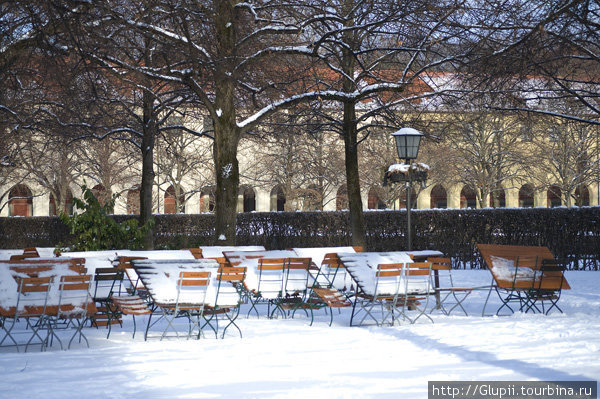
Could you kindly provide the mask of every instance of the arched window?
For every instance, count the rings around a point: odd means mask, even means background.
[[[492,207],[504,207],[506,206],[505,197],[505,193],[503,189],[502,189],[491,192],[489,198],[489,206]]]
[[[580,206],[589,206],[590,204],[590,195],[589,191],[586,186],[582,185],[576,188],[575,193],[575,205]]]
[[[525,184],[520,188],[519,193],[519,206],[522,207],[526,208],[530,208],[534,206],[534,189],[532,185],[530,184]]]
[[[214,188],[210,187],[208,188],[204,188],[200,194],[200,199],[199,203],[200,207],[200,213],[214,212],[215,210],[216,202]]]
[[[71,191],[67,189],[66,197],[67,197],[64,205],[64,209],[57,209],[57,201],[55,201],[54,195],[50,192],[49,207],[49,216],[56,216],[63,212],[66,214],[71,215],[73,214],[73,196]]]
[[[368,209],[386,209],[387,207],[384,201],[382,201],[380,196],[379,193],[379,189],[381,189],[377,186],[374,186],[370,188],[368,195]]]
[[[8,204],[9,216],[20,216],[27,217],[33,215],[33,196],[31,191],[27,186],[22,184],[16,185],[10,190],[8,200],[9,198]]]
[[[336,210],[340,210],[349,209],[349,203],[347,185],[345,184],[338,188],[336,196]]]
[[[470,187],[465,185],[461,191],[460,204],[461,208],[475,208],[477,207],[476,202],[476,194],[474,190]]]
[[[323,197],[321,191],[317,185],[313,184],[307,188],[302,190],[299,196],[299,199],[302,204],[302,210],[307,211],[322,210],[322,199]]]
[[[562,191],[558,186],[554,185],[553,185],[548,189],[547,194],[547,206],[550,207],[557,207],[562,205],[561,197],[562,195]]]
[[[127,191],[127,200],[126,198],[127,204],[126,203],[127,210],[127,214],[132,215],[140,215],[140,188],[135,188]]]
[[[405,209],[407,208],[407,204],[406,189],[405,189],[399,199],[399,209]],[[411,187],[411,209],[416,209],[417,203],[417,195],[414,189],[414,187]]]
[[[270,197],[270,204],[271,202],[270,211],[284,211],[285,209],[286,198],[282,186],[278,185],[271,190]]]
[[[175,190],[174,186],[172,185],[165,191],[164,200],[164,214],[184,213],[184,204],[185,198],[183,194],[179,196],[179,209],[177,209]]]
[[[106,190],[106,188],[101,184],[96,184],[91,190],[94,195],[98,200],[101,205],[103,205],[107,203],[111,200],[112,195],[110,191]]]
[[[447,191],[442,185],[438,184],[431,189],[430,200],[430,208],[438,208],[443,209],[447,208]]]
[[[243,212],[252,212],[256,210],[256,198],[255,191],[250,187],[246,187],[243,192]]]

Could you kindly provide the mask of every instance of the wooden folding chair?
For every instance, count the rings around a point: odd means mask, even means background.
[[[238,331],[242,339],[242,332],[236,322],[240,312],[244,290],[243,285],[246,274],[246,267],[234,267],[220,266],[217,275],[217,287],[214,305],[207,305],[205,310],[206,318],[206,325],[214,321],[216,325],[215,329],[211,326],[217,337],[219,328],[218,325],[219,320],[223,320],[227,321],[227,325],[223,328],[222,338],[224,338],[226,331],[230,326],[234,326]]]
[[[285,316],[285,312],[278,305],[285,288],[284,284],[285,278],[286,260],[282,258],[259,258],[257,267],[258,275],[258,282],[257,289],[250,291],[249,299],[251,306],[246,317],[249,317],[253,309],[256,313],[257,317],[259,317],[257,306],[263,304],[267,304],[267,314],[270,318],[275,311],[279,311]],[[275,310],[271,312],[271,305],[275,305]]]
[[[330,308],[330,319],[329,326],[331,326],[333,322],[333,309],[339,309],[344,307],[348,307],[352,306],[352,302],[342,293],[338,290],[334,288],[325,288],[315,287],[311,289],[313,293],[319,300],[323,305]],[[311,325],[313,324],[313,320],[311,320]]]
[[[135,256],[119,256],[112,265],[124,271],[124,277],[126,277],[129,284],[127,291],[130,295],[135,295],[139,296],[147,301],[148,295],[147,289],[144,286],[139,277],[139,276],[133,267],[133,261],[143,260],[147,260],[147,257]]]
[[[4,323],[3,328],[5,335],[0,342],[0,347],[8,337],[14,344],[18,352],[19,350],[17,341],[13,335],[13,331],[16,324],[20,319],[26,320],[26,330],[31,332],[30,337],[25,346],[26,352],[30,344],[34,344],[34,338],[38,340],[43,352],[48,345],[49,339],[52,333],[51,326],[47,312],[47,306],[52,277],[28,277],[18,279],[17,298],[15,305],[7,309],[2,309]],[[8,319],[11,323],[8,328],[5,324]],[[45,336],[40,335],[42,330],[46,330]]]
[[[59,287],[59,302],[56,317],[56,321],[61,320],[67,320],[66,326],[72,325],[76,330],[69,341],[68,348],[69,350],[75,337],[79,336],[79,343],[83,337],[88,347],[90,346],[87,338],[83,333],[83,328],[88,318],[95,314],[97,310],[89,292],[91,281],[91,275],[80,275],[76,276],[61,276]]]
[[[426,312],[430,296],[436,292],[431,289],[431,262],[414,262],[404,264],[403,275],[403,291],[396,296],[393,308],[401,307],[401,316],[413,325],[420,317],[425,316],[433,323],[433,320]]]
[[[189,323],[188,330],[188,339],[194,335],[197,328],[197,338],[202,337],[202,323],[206,302],[206,294],[209,287],[211,272],[180,272],[179,278],[177,284],[177,297],[173,313],[164,316],[168,324],[161,338],[164,338],[169,326],[175,331],[177,338],[180,334],[172,324],[176,317],[186,317]]]
[[[303,309],[308,315],[307,308],[312,313],[314,307],[306,300],[309,296],[309,282],[310,274],[309,270],[311,267],[312,262],[311,258],[287,258],[285,268],[285,278],[283,291],[278,303],[279,307],[288,311],[288,314],[291,314],[293,319],[296,310]]]
[[[365,321],[368,317],[373,320],[377,326],[385,324],[389,317],[393,326],[396,316],[396,308],[397,298],[400,293],[403,281],[402,279],[404,263],[396,263],[394,264],[379,264],[375,273],[374,287],[358,287],[353,306],[350,324],[352,326],[358,326],[365,325]],[[358,323],[355,323],[355,318],[364,312],[364,314]],[[375,315],[376,310],[380,315],[380,319]]]
[[[123,315],[131,315],[133,320],[134,329],[132,338],[135,339],[136,329],[136,316],[149,315],[153,313],[145,299],[137,295],[117,296],[113,295],[111,298],[113,303],[116,307],[116,313]],[[148,327],[147,326],[144,337],[145,341],[147,338]],[[109,330],[107,338],[109,338],[111,329],[109,325]]]
[[[109,329],[108,335],[110,333],[110,325],[116,324],[122,325],[121,317],[111,299],[113,295],[121,296],[122,283],[124,278],[124,270],[117,267],[109,268],[96,268],[94,276],[94,290],[93,299],[97,307],[97,312],[93,318],[93,323],[96,327],[105,326]]]
[[[563,313],[558,304],[565,281],[563,274],[566,269],[564,265],[559,264],[555,259],[543,259],[534,279],[534,286],[529,294],[529,300],[528,309],[540,311],[536,304],[541,303],[542,308],[541,313],[548,314],[554,307],[561,313]],[[546,311],[545,306],[545,302],[550,302],[550,306]]]
[[[445,315],[450,315],[453,310],[457,308],[461,309],[465,316],[469,316],[462,304],[471,293],[473,292],[474,288],[459,287],[455,286],[452,273],[451,258],[431,257],[426,260],[431,264],[433,282],[433,286],[435,290],[436,302],[436,306],[432,308],[430,313],[439,308]]]

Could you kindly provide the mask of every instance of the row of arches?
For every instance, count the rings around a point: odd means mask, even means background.
[[[9,216],[33,216],[33,193],[25,184],[17,184],[10,190],[8,198],[8,210]],[[184,213],[185,196],[181,194],[176,202],[175,187],[171,186],[164,191],[164,214]],[[240,191],[240,199],[238,208],[239,212],[252,212],[257,210],[256,191],[250,187],[243,187]],[[437,184],[430,191],[429,207],[443,209],[448,207],[448,192],[441,184]],[[200,192],[198,212],[215,212],[215,197],[214,186]],[[287,200],[282,188],[279,184],[270,191],[270,211],[285,211]],[[534,198],[535,188],[530,184],[525,184],[519,188],[518,197],[518,207],[534,207]],[[54,196],[50,195],[48,211],[48,215],[56,215],[63,211],[69,214],[73,214],[73,193],[68,189],[66,200],[63,205],[65,209],[58,209]],[[460,208],[477,208],[477,200],[475,191],[468,186],[464,186],[460,193]],[[140,208],[139,196],[140,192],[138,188],[127,191],[126,200],[126,213],[131,214],[139,214]],[[367,204],[367,209],[386,209],[387,205],[378,192],[377,188],[373,187],[368,191]],[[562,190],[554,184],[546,191],[546,207],[562,206]],[[579,186],[575,193],[576,200],[575,204],[579,206],[590,206],[590,194],[587,187]],[[337,191],[336,198],[336,210],[348,209],[348,197],[346,185],[342,185]],[[489,197],[489,207],[502,207],[506,206],[505,190],[500,190]],[[102,203],[109,200],[112,195],[101,185],[95,185],[92,190]],[[318,209],[316,195],[311,194],[311,190],[307,189],[303,204],[311,210]],[[411,192],[412,202],[416,207],[417,193]],[[403,198],[399,202],[399,208],[406,208]],[[189,211],[194,211],[192,206]],[[176,208],[179,201],[179,209]]]

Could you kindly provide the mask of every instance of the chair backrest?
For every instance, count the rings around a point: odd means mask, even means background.
[[[428,262],[415,262],[411,263],[407,263],[404,270],[404,280],[405,284],[404,289],[404,294],[427,294],[431,293],[431,277],[432,263]]]
[[[318,281],[319,285],[324,286],[328,288],[335,286],[341,289],[345,288],[345,281],[341,281],[341,284],[336,285],[336,278],[338,278],[337,280],[345,280],[345,273],[344,266],[339,257],[337,253],[326,253],[321,263],[320,274],[322,274],[326,281],[324,282]]]
[[[177,291],[176,308],[186,307],[190,307],[194,308],[203,307],[205,303],[206,295],[210,282],[211,272],[207,271],[199,272],[181,271],[177,283]]]
[[[39,316],[46,313],[47,302],[53,278],[51,277],[27,277],[27,278],[18,278],[18,296],[17,303],[15,307],[15,318],[22,316]]]
[[[451,270],[452,268],[451,258],[437,257],[429,257],[428,259],[427,257],[427,262],[431,263],[431,266],[432,270]]]
[[[268,298],[274,298],[279,296],[285,289],[284,283],[285,279],[286,263],[286,259],[282,258],[259,258],[257,267],[258,273],[258,280],[257,291],[260,292],[263,297]]]
[[[542,290],[559,292],[562,290],[565,281],[563,273],[567,268],[563,265],[559,264],[556,260],[552,259],[544,259],[541,261],[540,272],[540,276],[537,288]]]
[[[215,305],[220,305],[224,303],[227,305],[241,304],[241,297],[244,290],[244,281],[247,269],[246,267],[233,267],[221,266],[218,271],[217,280],[217,291],[215,299]],[[229,298],[222,299],[224,294]],[[235,293],[235,297],[231,296]]]
[[[285,288],[284,291],[289,294],[305,293],[309,285],[309,269],[312,263],[312,258],[286,258],[286,263]]]
[[[535,255],[521,255],[516,257],[514,264],[515,268],[513,280],[513,288],[521,288],[524,283],[526,288],[534,288],[536,284],[536,280],[539,281],[539,275],[538,270],[541,265],[541,259]]]
[[[247,269],[246,267],[242,267],[236,266],[238,267],[226,266],[220,266],[219,269],[217,279],[220,281],[229,281],[233,283],[240,283],[244,281]]]
[[[396,296],[400,293],[404,263],[393,263],[389,264],[378,264],[375,276],[374,297],[383,296]]]
[[[95,287],[93,296],[95,301],[101,301],[108,300],[114,293],[121,294],[121,287],[124,276],[124,270],[117,267],[112,267],[110,268],[96,268],[94,275],[94,279]]]
[[[58,317],[80,318],[89,316],[91,312],[90,305],[90,296],[89,292],[92,276],[90,275],[79,275],[75,276],[61,276],[59,287],[59,296]]]

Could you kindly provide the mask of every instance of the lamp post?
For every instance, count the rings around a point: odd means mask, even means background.
[[[395,139],[397,149],[398,157],[404,160],[408,166],[408,170],[406,182],[406,188],[407,221],[407,250],[412,250],[411,212],[411,202],[412,186],[413,180],[419,181],[424,178],[418,176],[417,179],[413,179],[413,172],[410,166],[410,161],[417,158],[421,139],[425,136],[420,132],[413,128],[402,128],[392,134]]]

